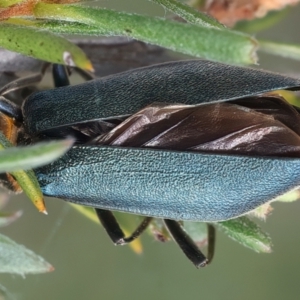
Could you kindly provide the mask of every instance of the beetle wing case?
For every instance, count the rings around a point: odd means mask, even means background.
[[[100,119],[104,119],[133,114],[137,111],[154,102],[179,103],[193,105],[208,102],[217,102],[247,97],[279,89],[298,89],[300,85],[300,80],[261,70],[228,65],[204,60],[190,60],[173,62],[136,69],[102,78],[79,85],[63,87],[58,89],[35,93],[26,100],[23,106],[24,124],[28,133],[32,135],[36,133],[61,126]]]
[[[230,219],[244,214],[286,192],[300,186],[300,160],[296,158],[252,157],[232,155],[222,155],[147,149],[108,147],[76,146],[60,159],[35,171],[44,194],[49,196],[61,198],[80,204],[110,210],[117,210],[142,215],[179,220],[204,221],[218,221]]]

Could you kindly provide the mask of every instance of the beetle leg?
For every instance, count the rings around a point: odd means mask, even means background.
[[[52,67],[52,75],[54,82],[55,87],[61,87],[70,85],[69,77],[70,73],[70,69],[68,69],[65,65],[57,64],[53,64]],[[76,72],[84,79],[87,81],[89,81],[95,79],[94,75],[89,72],[86,71],[79,68],[76,68]]]
[[[100,221],[102,225],[105,229],[110,238],[115,245],[123,245],[131,242],[141,235],[148,226],[152,220],[152,218],[150,217],[145,217],[141,223],[137,228],[129,237],[125,237],[125,235],[118,223],[112,212],[110,211],[99,209],[95,209],[95,210]]]
[[[174,240],[178,245],[187,257],[197,268],[206,266],[208,262],[208,260],[201,251],[191,238],[184,230],[180,224],[176,221],[167,219],[163,219],[166,226]]]
[[[215,249],[216,231],[214,226],[208,223],[207,222],[208,238],[208,243],[207,241],[208,247],[207,256],[208,264],[211,263],[212,260],[214,256]]]
[[[77,73],[84,79],[87,81],[93,80],[96,79],[96,76],[92,73],[88,71],[78,68],[75,68]]]
[[[55,87],[61,87],[70,85],[69,76],[68,71],[65,65],[57,64],[53,64],[52,67],[52,75]]]
[[[40,72],[35,74],[20,78],[8,83],[0,89],[0,95],[3,96],[13,91],[26,87],[30,85],[33,85],[38,83],[42,80],[46,70],[49,64],[48,63],[44,63],[42,67]]]

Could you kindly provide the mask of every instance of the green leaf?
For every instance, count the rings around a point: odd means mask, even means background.
[[[106,35],[122,35],[167,48],[172,50],[199,57],[231,63],[244,64],[256,63],[256,41],[250,36],[237,32],[210,27],[171,21],[163,19],[102,9],[71,5],[65,5],[40,3],[35,6],[34,13],[37,18],[59,21],[59,22],[46,23],[36,22],[34,26],[47,29],[61,33],[73,34]]]
[[[48,163],[59,157],[69,149],[73,143],[71,139],[63,141],[37,144],[32,146],[14,148],[8,139],[0,132],[0,154],[0,168],[1,172],[8,172],[12,175],[23,190],[40,212],[46,213],[42,192],[40,186],[34,173],[32,170],[23,171],[22,168],[26,169],[43,165]]]
[[[290,44],[277,42],[273,42],[264,40],[259,40],[259,50],[264,52],[267,53],[279,56],[296,60],[300,61],[300,44]]]
[[[23,191],[36,207],[40,213],[41,212],[47,214],[47,212],[44,203],[44,198],[41,189],[34,172],[31,170],[27,170],[29,171],[17,171],[11,172],[11,174],[16,180],[18,184],[19,184]]]
[[[25,170],[35,168],[39,166],[45,165],[62,156],[65,152],[69,150],[73,143],[73,139],[65,139],[67,140],[60,141],[44,142],[29,146],[17,147],[11,147],[8,149],[0,151],[0,173],[12,172],[19,170]],[[3,139],[1,140],[2,133],[0,133],[0,142],[3,143]]]
[[[244,216],[242,217],[223,222],[215,223],[222,231],[232,239],[245,246],[257,252],[262,252],[267,253],[271,252],[272,245],[271,240],[268,234],[263,231],[259,226],[247,217]]]
[[[185,4],[175,0],[150,0],[150,1],[161,5],[172,12],[188,22],[194,24],[198,24],[203,26],[219,28],[221,29],[225,29],[225,26],[212,17],[189,6]]]
[[[0,47],[17,52],[53,63],[66,64],[64,65],[76,66],[83,69],[93,70],[91,63],[87,58],[83,51],[77,46],[62,37],[46,31],[37,30],[32,28],[5,23],[1,23],[0,38]]]
[[[23,246],[18,244],[9,238],[1,234],[0,235],[0,273],[5,273],[18,274],[23,276],[26,274],[35,274],[40,273],[49,272],[54,270],[52,266],[42,258]]]
[[[262,18],[258,18],[250,21],[242,21],[237,23],[234,28],[236,30],[245,32],[250,33],[256,33],[263,30],[270,28],[287,16],[290,11],[290,8],[288,8],[278,11],[272,11]]]

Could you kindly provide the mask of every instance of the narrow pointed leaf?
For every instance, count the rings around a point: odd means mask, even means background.
[[[161,5],[172,12],[188,22],[194,24],[198,24],[203,26],[219,28],[223,29],[226,27],[220,23],[215,19],[207,14],[199,11],[185,4],[175,0],[150,0],[150,1]]]
[[[34,172],[32,170],[28,170],[26,171],[14,171],[10,173],[16,180],[24,192],[36,207],[38,211],[47,214],[46,208],[45,207],[43,194]]]
[[[40,186],[34,173],[31,169],[27,171],[13,171],[11,174],[17,182],[18,186],[20,187],[33,203],[40,212],[46,213],[46,209],[45,207],[43,195]],[[7,151],[9,147],[9,149],[13,146],[10,142],[4,135],[4,134],[0,132],[0,147],[1,151]]]
[[[289,7],[279,11],[272,11],[268,13],[265,17],[252,20],[242,21],[238,22],[234,27],[235,30],[241,31],[253,34],[266,29],[270,28],[279,22],[284,18],[287,16],[291,9]]]
[[[300,61],[300,44],[291,44],[276,42],[267,41],[263,40],[259,40],[259,50],[263,51],[263,52],[279,56],[296,60]]]
[[[204,26],[182,23],[156,18],[145,16],[89,7],[39,3],[35,6],[34,13],[37,18],[74,22],[80,23],[100,29],[98,34],[115,35],[122,35],[154,44],[187,54],[214,60],[243,64],[256,63],[255,51],[256,47],[256,41],[249,36],[240,33],[227,30],[222,30]],[[66,34],[67,30],[66,23],[63,22],[62,29]],[[77,33],[82,35],[82,32]]]
[[[84,69],[91,70],[93,69],[91,64],[82,50],[77,46],[62,37],[46,31],[38,31],[32,28],[4,23],[1,23],[0,38],[0,46],[9,50],[21,53],[25,55],[44,60],[49,62],[62,64],[79,67]]]
[[[17,274],[23,276],[27,274],[35,274],[48,272],[53,271],[53,267],[41,257],[37,255],[30,250],[21,245],[18,244],[4,235],[0,235],[0,273],[6,273]]]
[[[30,199],[40,212],[46,213],[42,192],[40,186],[34,173],[32,170],[23,171],[22,168],[28,168],[34,166],[45,164],[46,159],[48,163],[54,159],[60,156],[70,148],[73,142],[72,140],[68,140],[64,141],[47,143],[46,144],[30,146],[23,148],[13,148],[9,140],[0,132],[0,154],[0,167],[2,167],[2,172],[10,172],[24,192]],[[20,171],[10,171],[16,169]]]
[[[74,141],[72,139],[68,139],[68,140],[52,142],[40,143],[31,146],[17,147],[11,147],[8,149],[0,152],[0,173],[9,172],[20,170],[25,170],[35,168],[39,166],[44,165],[54,160],[63,155],[66,151],[70,149]]]
[[[248,218],[244,216],[239,218],[223,222],[216,223],[219,228],[228,236],[232,239],[245,246],[257,252],[263,252],[267,253],[272,251],[272,244],[269,235],[262,230],[259,226]]]

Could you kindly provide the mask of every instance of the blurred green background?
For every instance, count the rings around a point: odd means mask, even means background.
[[[288,204],[280,203],[274,204],[275,210],[262,227],[271,235],[274,245],[274,251],[270,254],[257,254],[230,240],[222,234],[218,234],[215,259],[208,267],[198,270],[189,262],[174,243],[160,244],[147,235],[143,235],[144,253],[138,256],[128,247],[114,247],[101,227],[88,220],[63,201],[51,199],[47,199],[48,216],[40,215],[28,200],[21,196],[15,196],[6,210],[23,210],[24,214],[19,220],[8,227],[1,229],[2,233],[31,249],[43,257],[55,267],[55,272],[39,275],[29,275],[24,277],[0,274],[0,283],[7,288],[16,300],[54,299],[169,299],[281,299],[296,299],[300,293],[300,239],[299,235],[300,221],[300,201]],[[256,35],[261,38],[289,42],[300,43],[300,7],[291,9],[287,17],[271,28]],[[165,13],[164,9],[145,1],[112,0],[114,1],[100,1],[101,6],[143,13],[155,13],[163,17]],[[266,69],[300,75],[300,63],[260,54],[260,66]]]

